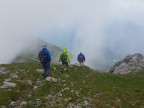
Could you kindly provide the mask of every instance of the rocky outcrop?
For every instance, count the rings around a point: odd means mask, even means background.
[[[137,72],[144,69],[144,56],[142,54],[138,53],[131,55],[127,55],[124,59],[115,64],[110,70],[109,72],[111,73],[118,74],[125,74],[133,72]]]

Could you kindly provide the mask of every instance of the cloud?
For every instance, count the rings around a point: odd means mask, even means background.
[[[140,0],[89,0],[59,0],[61,1],[56,0],[50,1],[52,0],[25,0],[21,1],[17,0],[9,1],[11,0],[6,0],[4,1],[0,1],[0,39],[1,37],[0,44],[1,55],[0,58],[0,63],[6,62],[7,63],[11,61],[15,56],[18,53],[26,46],[32,42],[35,37],[39,37],[45,39],[49,42],[55,43],[64,46],[69,46],[76,54],[80,51],[84,52],[87,58],[87,65],[92,65],[94,61],[99,62],[104,60],[108,57],[105,55],[106,50],[110,51],[117,55],[117,48],[120,49],[119,53],[126,54],[130,52],[142,51],[141,46],[143,46],[141,39],[143,39],[144,17],[144,1]],[[67,45],[69,40],[72,40],[71,45]],[[137,28],[142,30],[133,30]],[[134,47],[133,51],[129,46],[130,47]],[[136,44],[132,45],[133,41]],[[130,27],[133,26],[133,28]]]

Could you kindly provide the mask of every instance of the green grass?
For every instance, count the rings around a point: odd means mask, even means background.
[[[101,73],[97,71],[95,71],[87,67],[80,67],[72,65],[73,66],[69,66],[68,71],[63,73],[60,72],[61,66],[52,64],[51,69],[50,76],[54,77],[60,81],[57,83],[52,83],[45,80],[42,76],[42,75],[36,72],[36,69],[40,69],[42,67],[37,63],[21,63],[19,64],[0,65],[2,66],[0,67],[5,67],[10,71],[7,75],[5,74],[0,74],[0,85],[2,85],[4,80],[4,79],[9,78],[10,74],[12,73],[16,73],[20,78],[23,82],[18,81],[14,79],[11,80],[16,83],[18,83],[17,84],[16,88],[10,88],[10,92],[8,89],[0,89],[0,106],[8,106],[9,102],[17,100],[20,96],[24,95],[24,91],[29,91],[33,89],[33,86],[31,86],[27,84],[27,80],[31,80],[34,86],[38,78],[41,82],[41,86],[35,90],[33,92],[31,97],[25,97],[24,100],[28,102],[35,103],[37,102],[37,99],[40,99],[41,104],[40,105],[41,108],[46,107],[46,103],[51,101],[54,100],[56,104],[55,104],[54,108],[60,108],[58,107],[64,108],[71,102],[75,104],[84,102],[86,100],[95,108],[113,108],[111,107],[118,108],[143,108],[144,106],[144,72],[140,72],[135,74],[120,75],[116,75],[108,73]],[[36,107],[29,104],[25,107],[33,108]],[[57,95],[60,92],[62,95],[62,97],[58,98]],[[52,95],[54,99],[49,98],[49,95]],[[65,90],[63,89],[67,88],[70,90]],[[63,92],[61,91],[64,90]],[[78,91],[78,96],[77,94]]]

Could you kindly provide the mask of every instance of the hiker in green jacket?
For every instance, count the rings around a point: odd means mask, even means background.
[[[67,48],[64,48],[62,52],[60,53],[59,58],[59,62],[62,62],[62,67],[61,68],[62,70],[60,71],[66,70],[66,67],[68,67],[68,65],[70,62],[70,56],[68,52]]]

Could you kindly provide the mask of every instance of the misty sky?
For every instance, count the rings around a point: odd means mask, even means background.
[[[31,44],[35,39],[37,37],[41,38],[50,43],[55,44],[58,46],[63,47],[67,46],[70,50],[76,54],[80,51],[84,52],[86,56],[87,60],[87,64],[90,65],[94,61],[104,61],[108,57],[110,57],[106,55],[114,55],[114,56],[110,58],[115,59],[115,55],[121,56],[131,53],[139,52],[144,53],[144,41],[144,1],[142,0],[1,0],[0,3],[0,52],[1,50],[0,59],[0,63],[8,63],[20,52],[27,46]]]

